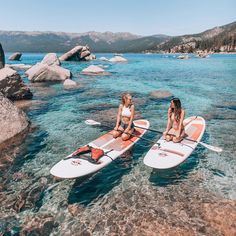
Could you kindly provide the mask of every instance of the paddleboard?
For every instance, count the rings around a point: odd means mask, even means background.
[[[191,141],[184,139],[179,143],[175,143],[171,141],[167,142],[162,136],[157,142],[157,144],[154,144],[145,156],[143,161],[145,165],[153,168],[160,169],[168,169],[177,166],[186,160],[191,154],[197,146],[197,142]],[[190,117],[184,120],[184,126],[186,135],[185,137],[192,140],[200,141],[204,133],[205,129],[205,121],[202,117],[198,116],[193,116],[195,117]]]
[[[124,141],[119,137],[114,139],[110,131],[97,139],[89,143],[88,145],[97,148],[103,149],[107,154],[103,156],[99,159],[98,163],[92,163],[88,160],[86,160],[82,157],[69,157],[73,155],[71,153],[68,158],[60,161],[51,168],[50,173],[54,176],[61,178],[75,178],[87,175],[94,173],[98,171],[106,166],[122,154],[133,146],[144,134],[146,130],[139,128],[135,128],[134,136],[131,136],[130,140]],[[145,120],[135,120],[133,124],[146,129],[149,128],[149,121]]]

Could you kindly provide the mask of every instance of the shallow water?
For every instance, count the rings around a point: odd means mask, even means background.
[[[2,193],[5,197],[1,209],[2,222],[0,226],[3,232],[6,227],[6,217],[15,214],[10,205],[23,190],[32,189],[30,197],[26,197],[26,203],[17,214],[15,228],[11,228],[12,232],[18,232],[23,223],[39,215],[50,214],[58,224],[51,228],[51,235],[64,235],[68,234],[95,235],[154,235],[158,232],[164,235],[171,233],[173,229],[183,235],[191,232],[195,235],[221,235],[222,231],[217,230],[211,225],[206,223],[199,209],[204,207],[206,202],[213,204],[226,200],[236,202],[236,151],[235,147],[236,89],[235,77],[236,73],[236,55],[212,55],[208,58],[203,59],[192,57],[188,60],[179,60],[170,55],[123,54],[129,61],[124,64],[113,64],[96,60],[92,62],[64,62],[62,66],[71,70],[75,80],[82,86],[76,90],[64,90],[62,84],[58,83],[41,85],[29,84],[34,94],[33,100],[43,101],[37,106],[33,106],[26,111],[33,124],[37,126],[34,132],[30,133],[21,147],[21,151],[11,166],[3,175],[4,186]],[[205,117],[207,126],[202,141],[217,146],[223,146],[224,150],[220,155],[198,146],[186,162],[173,170],[157,171],[145,166],[142,161],[151,144],[144,141],[139,141],[132,150],[96,174],[82,179],[55,182],[50,176],[49,171],[54,164],[81,145],[85,144],[103,134],[107,130],[97,127],[86,126],[84,120],[89,118],[107,120],[112,125],[111,119],[106,116],[106,112],[110,114],[119,104],[120,94],[126,91],[131,92],[136,102],[136,108],[142,117],[149,120],[152,128],[164,131],[169,100],[153,100],[148,94],[154,90],[168,90],[175,96],[180,98],[188,116],[197,115]],[[105,65],[105,69],[110,72],[110,76],[91,77],[80,75],[80,71],[90,64]],[[33,64],[43,59],[44,54],[24,54],[20,63]],[[14,173],[23,173],[26,177],[19,180],[12,178]],[[145,137],[156,141],[159,136],[148,132]],[[75,217],[70,213],[67,206],[73,206],[76,210]],[[113,54],[97,54],[97,58],[104,56],[110,58]],[[29,83],[26,77],[24,82]]]

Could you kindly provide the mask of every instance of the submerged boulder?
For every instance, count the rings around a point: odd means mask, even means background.
[[[116,56],[112,58],[108,61],[113,62],[128,62],[128,60],[120,56]]]
[[[71,76],[71,72],[67,69],[61,67],[57,65],[54,65],[50,66],[46,64],[42,63],[38,63],[25,72],[25,73],[32,82],[54,81],[63,81],[70,78]]]
[[[18,52],[14,53],[9,57],[9,60],[14,60],[19,61],[22,55],[22,53]]]
[[[57,65],[60,66],[61,64],[59,60],[59,58],[58,58],[56,53],[50,53],[46,54],[46,55],[41,62],[41,63],[46,64],[49,66],[53,65]]]
[[[30,124],[29,120],[24,112],[16,107],[14,104],[1,93],[0,94],[0,131],[1,129],[0,136],[0,143],[2,143],[18,134],[22,132],[28,128]]]
[[[14,70],[10,68],[6,67],[2,69],[0,69],[0,92],[1,92],[8,98],[12,100],[29,99],[31,99],[33,95],[30,90],[24,83],[19,74]]]
[[[81,73],[87,75],[105,75],[109,74],[109,73],[105,71],[105,70],[98,66],[92,65],[90,65],[90,66],[84,69],[83,69]]]
[[[105,57],[100,57],[99,60],[104,61],[108,61],[110,60]]]
[[[64,88],[67,89],[71,89],[77,87],[78,85],[76,82],[70,79],[66,79],[63,84]]]
[[[168,91],[162,90],[155,90],[157,91],[153,91],[149,94],[151,98],[158,99],[167,99],[173,97],[173,94]]]
[[[91,60],[92,56],[91,58],[89,57],[91,53],[89,47],[87,46],[76,46],[71,50],[64,54],[59,58],[61,62],[62,61],[82,61]]]
[[[3,49],[1,43],[0,44],[0,69],[4,68],[5,64],[5,57]]]

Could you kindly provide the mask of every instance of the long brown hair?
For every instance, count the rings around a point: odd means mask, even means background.
[[[178,123],[180,121],[181,111],[182,107],[181,109],[181,103],[179,98],[174,98],[170,101],[174,103],[175,108],[173,108],[171,109],[171,113],[174,113],[175,118]]]

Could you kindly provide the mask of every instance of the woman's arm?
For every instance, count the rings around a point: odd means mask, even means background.
[[[134,105],[132,105],[130,109],[131,109],[131,116],[127,127],[125,131],[126,132],[128,132],[130,129],[133,122],[135,112]]]
[[[169,107],[168,112],[168,116],[167,125],[166,129],[164,133],[167,134],[171,128],[171,122],[170,118],[171,114],[171,110]]]
[[[121,114],[122,105],[120,104],[118,109],[117,118],[115,129],[116,131],[118,128],[120,123],[121,117],[120,118]]]
[[[180,120],[178,128],[177,137],[181,137],[180,136],[183,125],[183,121],[185,116],[185,111],[183,110],[181,110],[181,113]]]

